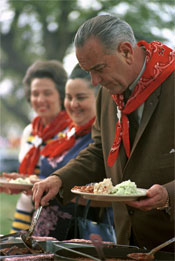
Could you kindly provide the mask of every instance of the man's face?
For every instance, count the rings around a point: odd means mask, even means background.
[[[86,42],[83,47],[76,49],[76,55],[80,65],[82,68],[90,73],[91,77],[92,84],[95,86],[99,84],[104,87],[108,89],[111,94],[119,94],[123,92],[132,82],[132,78],[131,63],[128,63],[128,49],[126,52],[125,48],[117,48],[114,52],[110,53],[105,52],[105,48],[101,42],[96,37],[91,37]]]

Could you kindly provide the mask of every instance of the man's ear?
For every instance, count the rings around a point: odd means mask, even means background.
[[[126,41],[125,42],[121,42],[118,47],[118,52],[120,52],[120,53],[125,59],[128,64],[132,64],[133,63],[134,55],[134,51],[132,46],[131,43],[130,43]]]

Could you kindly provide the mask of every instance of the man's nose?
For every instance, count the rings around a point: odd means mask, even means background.
[[[96,85],[100,84],[101,80],[101,77],[96,73],[92,72],[90,73],[91,77],[91,82],[93,86],[98,86]]]

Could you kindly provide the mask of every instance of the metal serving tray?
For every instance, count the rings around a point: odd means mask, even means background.
[[[86,254],[91,255],[97,258],[98,258],[96,250],[93,245],[89,244],[74,243],[70,243],[58,241],[54,241],[48,240],[50,241],[38,241],[38,243],[42,246],[45,251],[45,253],[53,253],[54,255],[54,260],[75,261],[76,261],[75,257],[83,257],[81,256],[73,253],[67,250],[61,248],[61,246],[68,247],[66,248],[74,249],[77,251],[82,252]],[[130,259],[128,258],[127,258],[127,254],[135,252],[148,252],[144,249],[141,249],[137,247],[132,246],[118,245],[109,245],[103,247],[106,258],[113,258]],[[167,261],[174,261],[175,257],[173,253],[168,252],[158,251],[155,255],[155,261],[160,261],[158,260]],[[0,249],[16,246],[23,248],[25,247],[23,243],[21,242],[16,242],[14,243],[1,243],[0,245]],[[18,255],[8,256],[8,257],[8,258],[15,257],[29,257],[36,256],[37,254],[27,254],[25,255]],[[0,257],[1,261],[7,257],[7,256],[1,256]]]
[[[127,254],[137,252],[148,252],[144,249],[141,249],[137,247],[129,246],[117,245],[113,246],[109,245],[108,247],[104,247],[104,253],[106,258],[114,258],[129,259],[127,256]],[[59,257],[58,261],[59,260],[76,261],[75,257],[82,257],[82,256],[72,253],[64,249],[59,248],[59,244],[56,243],[58,250],[55,251],[55,256]],[[84,253],[98,258],[96,250],[92,245],[85,245],[76,244],[72,245],[72,248]],[[155,255],[155,260],[153,261],[160,261],[158,260],[167,261],[173,261],[175,257],[173,253],[168,252],[158,251]],[[69,243],[69,247],[71,247],[70,245]]]

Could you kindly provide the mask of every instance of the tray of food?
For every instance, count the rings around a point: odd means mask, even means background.
[[[35,260],[39,261],[43,260],[44,261],[55,261],[57,260],[72,261],[80,260],[85,261],[85,260],[89,261],[94,259],[89,258],[77,253],[77,252],[86,254],[98,259],[98,256],[96,250],[92,244],[90,240],[73,239],[66,242],[59,241],[55,240],[44,240],[48,238],[43,237],[42,240],[37,241],[42,247],[44,249],[44,253],[32,253],[28,252],[28,250],[22,242],[14,243],[4,243],[0,244],[0,260],[7,261],[29,261],[27,260],[35,261]],[[132,260],[126,256],[127,254],[132,253],[147,252],[147,250],[139,248],[134,246],[116,245],[110,242],[103,242],[103,248],[106,259],[106,261],[117,261],[122,260],[120,261]],[[165,261],[174,260],[174,254],[169,252],[158,251],[155,255],[155,261],[163,260]],[[73,252],[69,250],[75,251]]]
[[[71,192],[82,196],[83,198],[88,199],[102,201],[132,201],[142,197],[146,197],[146,194],[147,190],[143,188],[137,188],[136,183],[129,180],[128,180],[114,186],[113,185],[110,178],[106,178],[101,182],[97,183],[89,184],[85,186],[74,186],[71,191]]]

